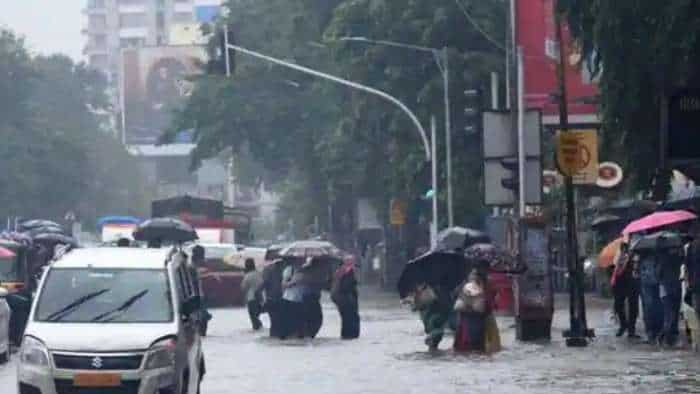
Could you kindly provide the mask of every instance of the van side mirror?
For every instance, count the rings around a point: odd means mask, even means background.
[[[191,297],[187,300],[182,303],[181,310],[182,315],[189,316],[201,308],[201,297],[197,295]]]

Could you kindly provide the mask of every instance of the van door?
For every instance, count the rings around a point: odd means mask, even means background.
[[[199,333],[199,328],[196,311],[188,316],[182,316],[181,319],[183,352],[185,352],[189,374],[189,392],[194,394],[200,377],[199,364],[201,349],[201,339]],[[185,263],[183,263],[178,266],[177,273],[178,279],[181,283],[183,290],[184,302],[191,301],[198,293],[197,285]]]

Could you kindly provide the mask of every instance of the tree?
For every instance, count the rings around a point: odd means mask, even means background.
[[[685,0],[661,2],[633,0],[559,0],[557,9],[565,15],[571,31],[586,58],[591,59],[592,70],[600,77],[600,107],[603,119],[604,146],[610,150],[610,156],[624,158],[632,172],[632,186],[643,189],[648,188],[654,173],[659,164],[659,106],[662,95],[680,86],[697,85],[700,79],[697,67],[700,62],[700,11],[697,1]]]
[[[299,230],[316,219],[328,224],[328,204],[337,198],[342,185],[352,184],[355,194],[372,198],[385,215],[391,196],[425,193],[424,154],[415,129],[405,116],[390,105],[371,96],[253,59],[238,54],[234,77],[228,80],[217,75],[205,75],[197,78],[195,91],[172,129],[195,128],[198,145],[193,156],[194,165],[227,149],[246,150],[267,170],[266,174],[286,195],[283,202],[283,219],[293,218]],[[480,155],[477,140],[461,131],[460,112],[465,103],[464,88],[487,87],[487,72],[500,69],[503,55],[470,24],[466,22],[456,2],[444,0],[434,2],[410,1],[401,3],[373,0],[275,0],[264,2],[244,0],[228,2],[231,16],[221,26],[233,26],[237,42],[243,46],[338,75],[381,89],[399,98],[417,111],[424,124],[428,126],[429,114],[443,114],[442,79],[431,55],[380,47],[364,46],[337,41],[343,36],[358,35],[435,47],[449,46],[452,63],[455,163],[456,185],[468,185],[456,189],[457,206],[461,224],[480,217]],[[480,29],[504,42],[505,10],[500,0],[470,1],[467,10],[481,22]]]
[[[107,82],[100,73],[61,55],[29,57],[23,42],[8,31],[0,31],[0,74],[13,76],[1,79],[2,91],[0,95],[0,134],[4,137],[0,148],[0,183],[4,184],[0,199],[0,216],[46,217],[60,219],[69,210],[76,212],[79,218],[89,222],[99,215],[119,213],[145,213],[145,207],[140,173],[124,148],[110,135],[103,132],[96,112],[108,108],[109,102],[106,94]]]

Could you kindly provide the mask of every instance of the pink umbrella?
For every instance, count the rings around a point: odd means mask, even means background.
[[[623,231],[624,235],[643,231],[656,229],[665,226],[697,219],[696,215],[684,210],[678,210],[674,211],[667,211],[657,212],[649,215],[630,223]]]
[[[2,247],[0,247],[0,258],[12,258],[16,256],[14,252],[6,248]]]

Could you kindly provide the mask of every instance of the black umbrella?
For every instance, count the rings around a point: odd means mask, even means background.
[[[659,249],[673,249],[682,247],[683,243],[682,237],[677,233],[666,231],[659,232],[644,236],[632,242],[631,251],[640,251],[644,250],[649,251]]]
[[[438,235],[438,249],[447,251],[448,250],[463,249],[475,243],[487,243],[491,242],[490,238],[488,235],[481,231],[473,229],[461,227],[452,227],[441,231]]]
[[[475,244],[465,250],[464,254],[466,259],[474,266],[494,272],[513,273],[521,273],[525,271],[525,267],[521,266],[517,258],[507,251],[500,248],[492,244]]]
[[[19,226],[20,230],[27,231],[35,228],[44,227],[56,227],[61,228],[62,226],[60,224],[50,220],[38,219],[34,219],[32,220],[28,220],[20,223]]]
[[[683,210],[694,211],[694,213],[700,212],[700,196],[690,198],[670,201],[664,203],[661,208],[666,211],[679,210]]]
[[[469,269],[467,261],[463,255],[459,253],[440,251],[431,251],[409,262],[404,268],[398,282],[398,289],[401,299],[405,297],[419,284],[424,283],[435,287],[439,287],[448,292],[453,291],[459,284],[463,282]]]
[[[40,244],[53,246],[59,244],[69,245],[73,246],[77,246],[77,241],[73,238],[64,234],[50,233],[43,233],[37,235],[33,237],[33,241]]]
[[[193,241],[198,239],[198,235],[192,226],[180,220],[172,218],[154,218],[145,221],[138,226],[133,232],[134,239],[138,241],[168,241],[178,243]]]
[[[33,237],[40,234],[62,234],[66,235],[65,229],[61,227],[51,226],[40,226],[42,227],[37,227],[27,230],[26,233],[28,236]]]
[[[595,229],[595,228],[603,226],[610,224],[618,223],[622,221],[622,218],[619,216],[611,214],[603,214],[594,218],[591,223],[591,227]]]

